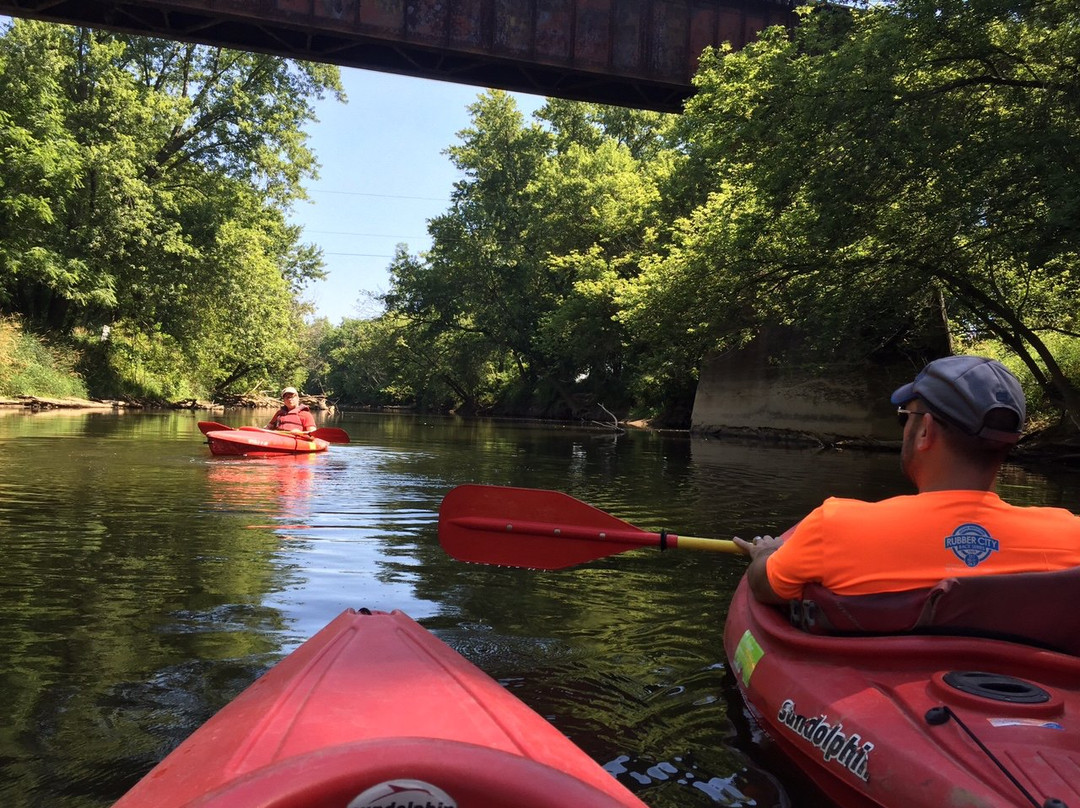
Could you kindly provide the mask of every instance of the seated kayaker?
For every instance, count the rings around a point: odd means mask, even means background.
[[[1016,378],[999,362],[972,356],[952,356],[930,362],[914,380],[892,393],[903,431],[900,465],[919,493],[874,502],[830,497],[798,524],[784,541],[768,536],[734,540],[752,557],[746,574],[752,593],[759,601],[778,604],[802,600],[804,587],[822,587],[839,596],[854,596],[930,589],[944,580],[969,576],[1062,570],[1080,565],[1080,518],[1063,508],[1012,506],[992,491],[999,468],[1022,433],[1026,413],[1024,395]]]
[[[309,433],[316,431],[316,424],[308,406],[300,403],[298,392],[295,387],[285,387],[282,392],[283,406],[277,410],[267,425],[267,429],[282,431]]]

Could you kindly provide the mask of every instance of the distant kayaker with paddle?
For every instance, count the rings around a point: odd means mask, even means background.
[[[752,558],[746,574],[756,600],[778,604],[801,598],[804,584],[818,583],[839,596],[914,590],[933,586],[943,579],[982,574],[1050,571],[1080,566],[1080,517],[1060,508],[1012,506],[992,491],[1000,467],[1023,431],[1026,412],[1023,392],[1017,379],[999,362],[975,356],[950,356],[930,362],[913,381],[897,389],[891,397],[903,429],[901,467],[920,493],[873,502],[830,497],[798,524],[785,541],[768,536],[733,540]]]
[[[285,387],[282,392],[283,407],[277,410],[267,425],[267,429],[282,431],[310,433],[316,431],[316,424],[308,406],[300,403],[298,392],[295,387]]]

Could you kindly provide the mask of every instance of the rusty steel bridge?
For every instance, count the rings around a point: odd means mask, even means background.
[[[794,26],[793,0],[0,0],[0,14],[167,38],[451,82],[660,111],[680,111],[684,100],[692,93],[691,79],[703,48],[727,43],[741,48],[768,25]]]

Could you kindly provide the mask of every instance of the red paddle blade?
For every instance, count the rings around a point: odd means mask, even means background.
[[[350,437],[346,431],[342,429],[333,427],[324,427],[316,429],[312,434],[315,437],[325,440],[331,443],[350,443]]]
[[[463,485],[450,490],[440,506],[438,532],[440,544],[455,559],[472,562],[539,569],[560,569],[644,546],[659,545],[660,538],[561,492],[485,485]]]
[[[206,435],[212,431],[230,430],[234,428],[226,425],[210,421],[198,421],[198,427],[203,434]]]

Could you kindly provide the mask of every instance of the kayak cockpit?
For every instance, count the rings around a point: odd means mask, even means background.
[[[561,808],[578,805],[590,808],[628,808],[633,798],[619,799],[589,783],[545,763],[501,750],[448,739],[392,738],[338,745],[283,760],[245,777],[236,779],[198,800],[198,808],[234,808],[248,805],[263,808],[374,808],[414,806],[440,808]]]

